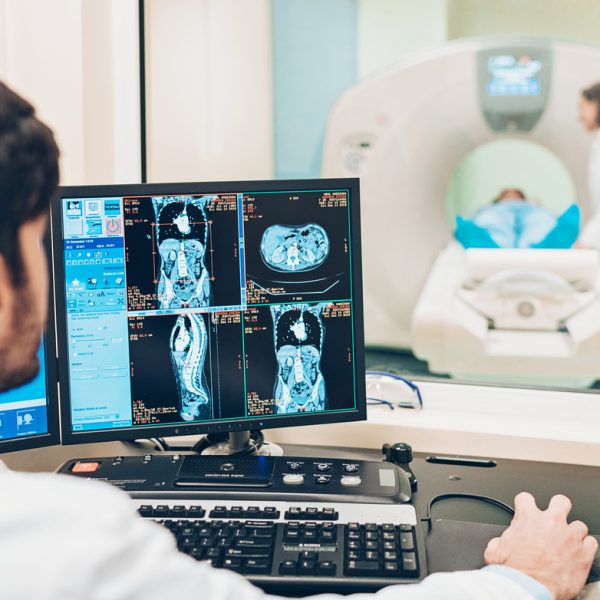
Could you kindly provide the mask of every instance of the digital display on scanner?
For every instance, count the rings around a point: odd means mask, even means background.
[[[537,96],[541,93],[541,86],[539,76],[542,66],[541,60],[537,60],[526,54],[516,56],[508,54],[503,54],[488,58],[488,72],[490,77],[487,84],[487,91],[489,96],[512,97],[518,96],[522,97]]]

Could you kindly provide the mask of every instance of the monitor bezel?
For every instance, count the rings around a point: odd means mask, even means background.
[[[57,377],[56,326],[54,306],[54,289],[52,272],[52,246],[50,229],[43,240],[47,257],[49,278],[48,283],[49,292],[47,320],[43,337],[45,362],[47,411],[48,433],[38,434],[4,440],[0,440],[0,454],[19,451],[28,450],[61,444],[60,428],[58,382]]]
[[[60,392],[60,405],[62,436],[62,443],[66,445],[75,444],[179,436],[190,436],[211,433],[226,433],[259,429],[269,429],[367,420],[363,300],[359,178],[326,178],[320,179],[231,181],[108,185],[61,186],[53,207],[52,220],[55,279],[59,379],[62,383]],[[350,193],[350,226],[351,244],[354,344],[354,359],[356,378],[356,410],[340,413],[334,412],[251,419],[240,422],[221,421],[213,423],[159,425],[154,427],[76,431],[72,431],[70,388],[69,383],[66,303],[64,301],[65,275],[62,212],[62,199],[139,195],[170,195],[189,194],[224,193],[290,191],[312,190],[311,189],[348,189]]]

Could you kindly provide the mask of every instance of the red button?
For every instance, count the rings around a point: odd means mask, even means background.
[[[74,473],[91,473],[97,471],[100,467],[100,462],[78,462],[73,466],[72,471]]]

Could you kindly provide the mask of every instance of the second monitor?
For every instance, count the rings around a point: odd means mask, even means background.
[[[60,360],[63,442],[71,443],[212,432],[224,432],[364,419],[366,415],[358,180],[334,180],[160,184],[62,188],[53,217]]]

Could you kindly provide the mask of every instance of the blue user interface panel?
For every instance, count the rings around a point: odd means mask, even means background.
[[[4,441],[27,438],[48,433],[48,413],[45,365],[44,345],[42,344],[38,354],[41,367],[38,376],[31,382],[19,388],[0,394],[0,450]]]
[[[283,416],[356,411],[355,340],[353,316],[350,199],[349,189],[243,192],[216,191],[210,194],[63,198],[61,206],[63,231],[66,317],[71,428],[73,432],[142,428],[151,426],[266,419]]]
[[[542,68],[542,61],[525,54],[520,55],[506,54],[488,57],[488,69],[489,77],[487,85],[487,91],[490,96],[537,96],[541,93],[540,72]]]

